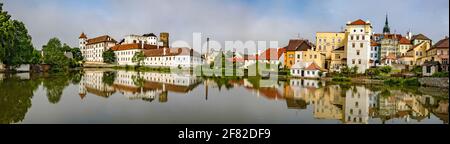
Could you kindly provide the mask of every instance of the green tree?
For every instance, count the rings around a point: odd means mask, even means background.
[[[84,57],[83,57],[81,52],[79,48],[73,48],[71,49],[70,50],[71,54],[72,52],[73,58],[76,62],[78,62],[83,61],[84,59]]]
[[[366,75],[370,76],[372,79],[375,75],[376,76],[380,75],[381,71],[377,68],[369,68],[371,69],[367,69],[365,73],[366,73]]]
[[[103,52],[102,56],[105,63],[111,63],[109,64],[114,63],[116,62],[116,56],[113,50],[109,49],[109,50]]]
[[[29,35],[24,23],[17,20],[10,19],[11,16],[5,11],[4,12],[2,8],[3,4],[0,2],[0,61],[5,64],[7,69],[13,68],[12,69],[16,68],[22,64],[30,63],[32,57],[35,50],[32,44],[31,40],[31,36]]]
[[[52,70],[55,71],[67,70],[69,67],[70,63],[70,59],[65,56],[64,53],[67,48],[66,46],[63,46],[58,38],[53,38],[49,40],[47,44],[43,46],[44,59],[44,63],[49,64],[52,66]]]
[[[137,63],[137,67],[140,67],[142,62],[143,60],[144,62],[145,57],[143,52],[136,52],[132,58],[132,62],[135,63]]]

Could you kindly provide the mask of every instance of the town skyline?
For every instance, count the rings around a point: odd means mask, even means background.
[[[161,1],[133,1],[125,5],[118,1],[57,1],[48,0],[44,1],[13,1],[5,0],[5,10],[12,14],[14,19],[22,20],[26,23],[33,40],[34,48],[39,49],[50,37],[59,37],[72,46],[77,46],[77,40],[73,38],[84,32],[89,36],[94,36],[106,34],[118,39],[130,34],[136,34],[170,32],[172,41],[181,40],[192,42],[192,33],[199,32],[219,42],[240,40],[245,41],[249,40],[278,41],[280,47],[286,46],[289,39],[298,38],[298,34],[302,38],[314,41],[316,32],[339,32],[346,22],[358,19],[370,20],[375,33],[381,33],[387,13],[389,17],[389,23],[392,33],[398,33],[404,35],[409,29],[415,34],[422,33],[428,36],[435,42],[448,35],[448,1],[433,1],[433,3],[426,3],[422,0],[410,1],[379,1],[375,2],[367,1],[360,2],[354,1],[346,1],[350,6],[334,1],[258,1],[254,0],[248,1],[200,1],[181,1],[176,3]],[[161,5],[150,9],[142,9],[147,5]],[[349,8],[366,12],[351,13]],[[86,19],[86,17],[96,17],[93,19]],[[113,10],[122,7],[124,10]],[[126,12],[127,8],[134,9]],[[169,9],[178,9],[173,12]]]

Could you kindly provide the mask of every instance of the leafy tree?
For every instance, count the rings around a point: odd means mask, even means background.
[[[145,57],[143,52],[136,52],[132,58],[132,62],[135,63],[137,63],[137,67],[140,67],[142,62],[142,60],[143,62]]]
[[[109,49],[109,50],[103,52],[102,56],[105,63],[111,63],[109,64],[114,63],[116,62],[116,56],[113,50]]]
[[[44,63],[52,65],[52,70],[57,71],[63,70],[67,70],[69,68],[70,60],[70,59],[65,56],[64,53],[67,48],[66,46],[63,46],[58,38],[53,38],[49,40],[47,44],[43,46],[44,58]]]
[[[83,61],[84,59],[84,57],[83,57],[81,52],[79,48],[74,48],[70,49],[71,54],[72,52],[73,58],[76,62]]]
[[[355,65],[355,66],[351,68],[351,74],[357,74],[358,68],[359,67]]]
[[[5,64],[7,69],[16,68],[22,64],[30,63],[32,57],[35,50],[31,42],[31,36],[29,35],[24,23],[17,20],[10,19],[11,16],[5,11],[4,12],[2,8],[3,4],[0,2],[0,61]]]

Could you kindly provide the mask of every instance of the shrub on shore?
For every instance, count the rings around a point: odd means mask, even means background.
[[[350,78],[344,77],[334,77],[333,76],[332,81],[337,82],[350,82]]]

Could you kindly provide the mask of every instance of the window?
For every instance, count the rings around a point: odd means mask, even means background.
[[[319,42],[323,41],[321,40],[323,39],[319,39]]]
[[[360,50],[357,50],[357,55],[360,55]]]
[[[358,107],[359,105],[359,103],[357,102],[355,102],[355,107]]]
[[[317,59],[317,55],[314,55],[314,59]]]
[[[352,48],[355,48],[355,43],[352,43]]]
[[[321,44],[320,46],[319,44],[319,50],[323,49],[322,48]]]
[[[298,53],[297,58],[300,59],[300,54],[299,55]]]
[[[308,76],[310,73],[310,71],[307,71]]]
[[[360,60],[359,58],[358,63],[361,64],[361,59]]]
[[[365,36],[363,34],[362,39],[363,40],[365,40]]]
[[[363,32],[363,29],[361,29],[360,32]]]
[[[294,57],[292,53],[291,55],[290,53],[289,58],[293,58]]]
[[[350,109],[350,114],[353,114],[353,109]]]
[[[335,58],[340,59],[340,55],[339,54],[335,54]]]
[[[354,39],[352,34],[351,39],[352,41]]]
[[[356,32],[356,29],[353,31]]]
[[[360,48],[363,48],[364,47],[362,42],[361,44],[360,42]]]
[[[357,35],[356,38],[356,40],[359,40],[359,35]]]
[[[355,64],[355,60],[353,58],[352,63],[353,64]]]

